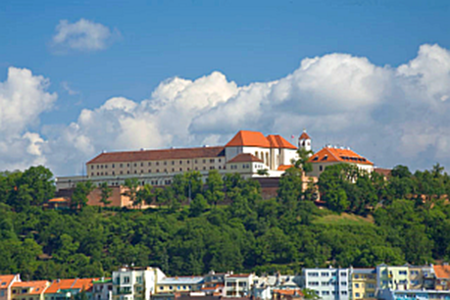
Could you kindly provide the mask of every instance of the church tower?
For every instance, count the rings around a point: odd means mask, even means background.
[[[311,151],[312,149],[312,145],[310,136],[306,133],[306,130],[303,130],[303,132],[300,136],[298,142],[299,149],[300,148],[302,148],[308,151]]]

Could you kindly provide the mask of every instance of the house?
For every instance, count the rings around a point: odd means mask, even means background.
[[[93,300],[93,296],[92,291],[93,283],[92,283],[94,279],[90,278],[80,279],[82,278],[76,278],[74,279],[58,279],[53,281],[48,288],[44,291],[44,300],[71,300],[75,297],[78,297],[80,293],[84,293],[89,300]]]
[[[219,296],[223,296],[224,290],[225,277],[227,273],[217,273],[211,270],[208,274],[204,275],[204,279],[203,286],[201,290],[203,292],[207,295]]]
[[[150,300],[151,295],[156,294],[156,285],[158,281],[162,279],[165,275],[159,268],[145,267],[124,266],[120,268],[112,273],[112,300]]]
[[[332,267],[328,268],[306,268],[302,270],[302,287],[308,289],[315,291],[320,298],[324,300],[333,300],[335,299],[346,300],[350,299],[350,274],[351,270],[346,268],[335,268]]]
[[[319,177],[322,172],[329,166],[343,163],[353,165],[357,167],[361,170],[371,173],[374,169],[374,164],[370,161],[364,157],[356,153],[349,148],[340,147],[334,146],[326,146],[311,156],[308,161],[312,166],[312,171],[307,174],[311,176]]]
[[[365,299],[376,298],[376,293],[377,283],[376,272],[374,268],[351,268],[350,272],[351,274],[351,283],[352,299]]]
[[[297,299],[300,300],[304,299],[304,296],[301,290],[299,289],[277,289],[273,290],[273,295],[272,299],[275,300],[293,300]]]
[[[93,293],[93,300],[111,300],[112,298],[112,289],[113,287],[111,278],[101,278],[93,281],[93,289],[92,287]]]
[[[13,274],[9,275],[0,275],[0,300],[11,300],[12,291],[11,290],[13,284],[21,281],[20,276],[19,274]]]
[[[273,299],[273,294],[274,290],[278,290],[291,291],[298,290],[301,283],[301,276],[291,275],[282,275],[278,273],[274,275],[260,276],[254,279],[253,283],[252,292],[252,296],[257,299],[268,300]],[[290,295],[294,297],[294,294]]]
[[[254,282],[257,278],[253,273],[251,274],[229,274],[225,276],[225,280],[224,297],[247,297],[251,295],[251,292]]]
[[[12,295],[11,300],[44,300],[44,293],[50,283],[47,281],[44,280],[40,281],[17,281],[12,284]]]
[[[161,293],[188,293],[197,291],[201,291],[204,280],[204,278],[200,276],[180,276],[178,277],[164,277],[157,281],[156,286],[156,293],[160,294]]]
[[[199,171],[205,179],[210,170],[218,170],[220,174],[239,173],[245,178],[262,177],[258,174],[258,170],[267,170],[270,177],[279,177],[284,173],[283,166],[290,166],[297,157],[297,148],[281,136],[272,134],[265,136],[260,132],[254,131],[241,130],[224,146],[185,148],[179,148],[116,152],[103,152],[86,163],[87,176],[57,177],[55,181],[57,190],[67,189],[75,187],[77,183],[89,180],[98,185],[105,182],[110,186],[121,186],[127,178],[138,178],[141,184],[149,184],[153,186],[159,186],[170,185],[175,175],[191,171]]]
[[[433,268],[435,276],[435,289],[438,290],[450,290],[450,267],[447,263],[443,265],[433,265]]]

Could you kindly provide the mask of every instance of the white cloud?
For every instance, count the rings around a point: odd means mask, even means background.
[[[109,28],[102,24],[87,20],[83,18],[74,23],[71,23],[67,20],[61,20],[56,27],[56,32],[52,40],[52,45],[56,51],[78,50],[79,51],[93,51],[102,50],[108,47],[118,33],[117,32],[113,33]]]
[[[163,82],[154,90],[149,99],[135,101],[122,97],[111,98],[98,108],[83,110],[76,121],[63,128],[48,128],[41,133],[24,135],[30,123],[25,121],[15,138],[5,144],[18,148],[22,147],[32,162],[42,158],[58,174],[81,173],[82,164],[102,151],[225,143],[239,129],[261,130],[265,133],[279,133],[289,138],[291,134],[300,134],[305,127],[312,136],[316,150],[326,143],[331,143],[349,146],[382,166],[391,167],[399,163],[407,164],[412,168],[428,168],[437,161],[449,167],[450,133],[450,103],[447,99],[450,94],[450,51],[436,45],[422,45],[419,50],[417,57],[399,67],[379,66],[373,64],[366,58],[337,53],[303,60],[298,68],[288,75],[275,81],[254,83],[244,86],[239,86],[218,71],[194,80],[175,77]],[[41,89],[39,95],[44,99],[55,97]],[[46,86],[44,78],[40,78],[38,86]],[[3,150],[4,141],[0,139],[0,154]],[[41,138],[44,132],[48,140]],[[30,76],[35,80],[40,77]]]
[[[39,122],[39,115],[43,112],[50,109],[57,98],[56,93],[52,93],[46,92],[50,82],[42,76],[34,76],[30,70],[11,67],[8,70],[8,75],[5,82],[0,82],[0,165],[6,169],[20,169],[32,165],[43,163],[46,161],[42,149],[45,143],[38,133],[33,133],[27,131],[38,126]]]

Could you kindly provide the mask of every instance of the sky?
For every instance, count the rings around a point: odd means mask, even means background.
[[[312,138],[314,151],[328,144],[349,147],[374,162],[376,166],[390,168],[402,163],[412,169],[430,169],[436,162],[450,169],[450,74],[450,2],[434,0],[322,0],[234,1],[230,0],[88,1],[38,1],[2,0],[0,4],[0,170],[25,169],[32,165],[45,164],[58,176],[83,174],[85,162],[104,151],[111,151],[225,144],[239,129],[254,130],[269,134],[281,134],[289,140],[292,135],[298,137],[305,128]]]

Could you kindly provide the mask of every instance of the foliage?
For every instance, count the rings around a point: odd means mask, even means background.
[[[106,206],[103,212],[85,205],[87,196],[93,185],[88,182],[76,186],[74,193],[74,210],[60,211],[43,209],[41,204],[53,196],[52,180],[48,170],[41,168],[23,172],[1,173],[0,182],[0,273],[20,273],[25,280],[76,277],[96,277],[107,276],[121,264],[159,267],[170,275],[202,274],[212,269],[218,272],[233,270],[237,272],[271,272],[278,270],[292,274],[299,273],[303,267],[326,266],[330,264],[341,266],[368,267],[383,263],[398,265],[406,263],[420,264],[450,259],[450,207],[443,195],[448,194],[450,179],[440,166],[436,165],[432,170],[412,173],[405,167],[397,167],[388,180],[375,174],[366,174],[350,167],[336,166],[325,170],[319,180],[319,189],[329,208],[319,209],[301,189],[301,170],[292,167],[281,179],[276,199],[263,200],[258,181],[242,179],[238,174],[228,174],[222,179],[217,172],[211,172],[205,186],[200,183],[198,175],[191,173],[180,176],[174,188],[154,189],[150,186],[137,186],[131,197],[137,203],[156,203],[161,207],[144,210],[126,210],[114,211]],[[181,209],[182,199],[188,205],[189,181],[192,200],[187,209]],[[218,205],[226,200],[231,204],[226,206]],[[408,193],[403,187],[410,185]],[[27,173],[27,179],[21,179]]]

